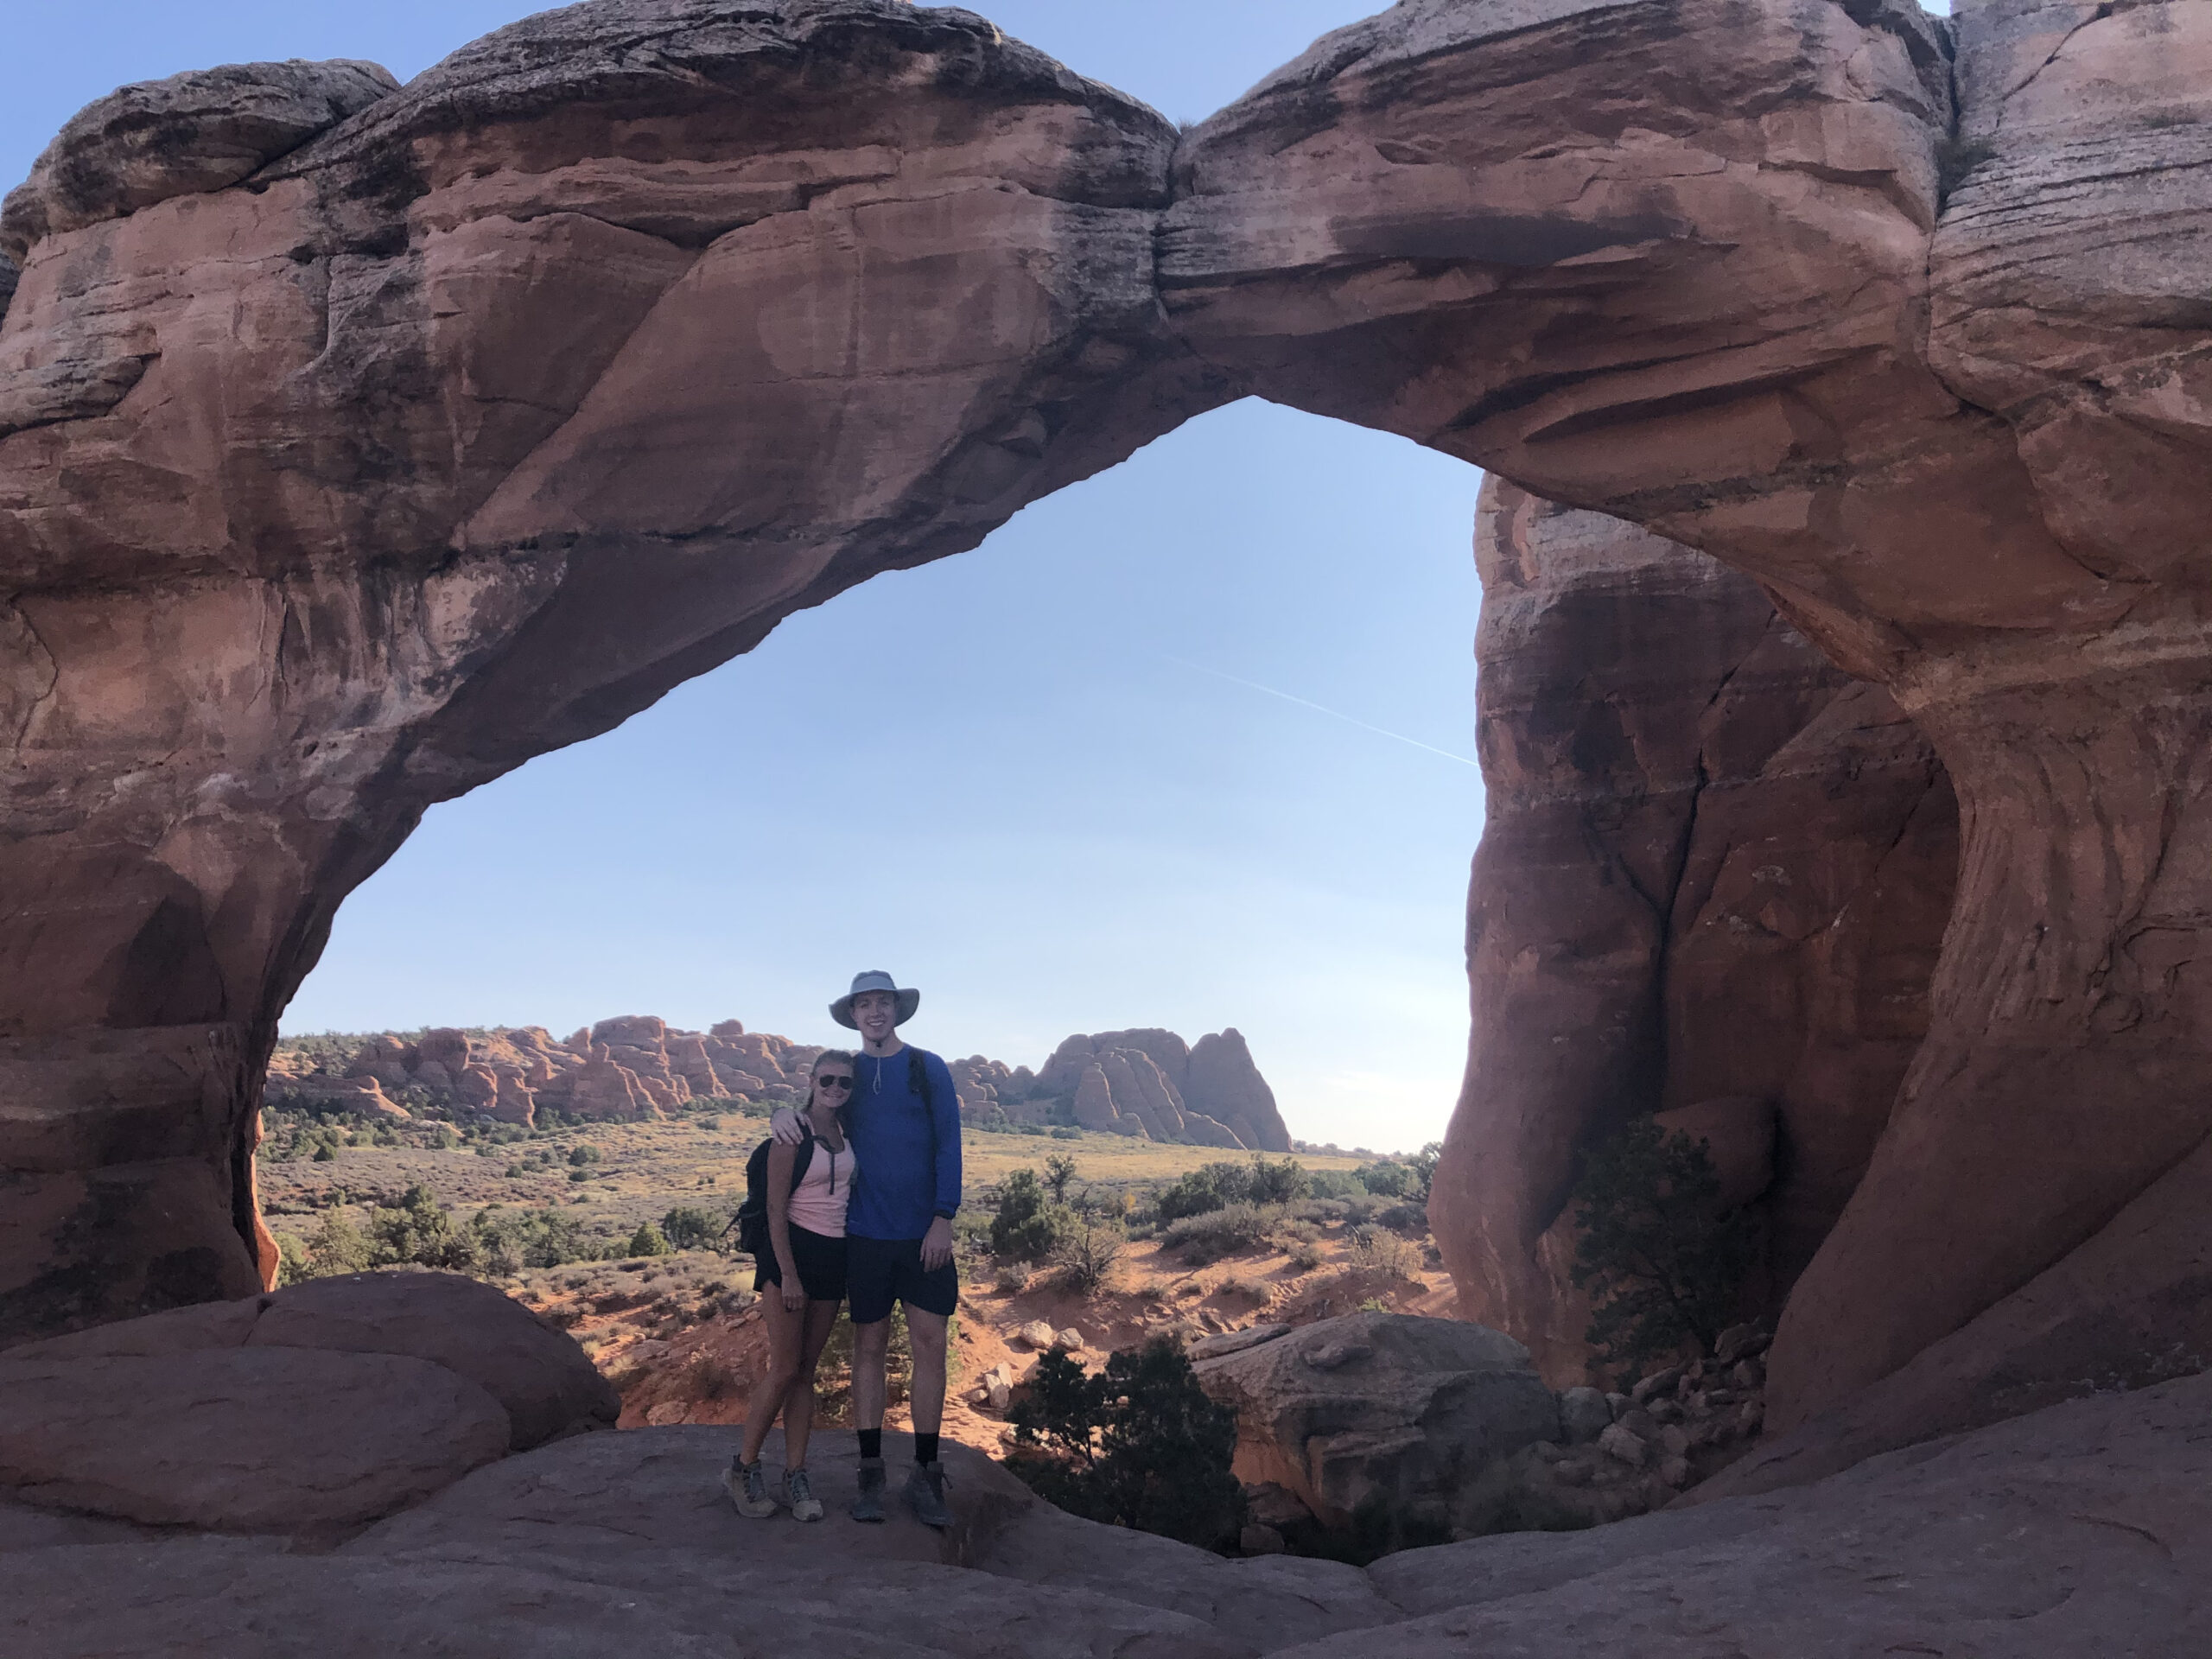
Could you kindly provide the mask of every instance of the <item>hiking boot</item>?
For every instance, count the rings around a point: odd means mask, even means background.
[[[786,1471],[785,1478],[785,1500],[796,1521],[804,1522],[819,1522],[823,1518],[824,1506],[812,1493],[808,1472],[803,1468]]]
[[[921,1523],[941,1530],[950,1526],[952,1518],[944,1497],[946,1476],[941,1461],[915,1465],[903,1491],[906,1501]]]
[[[849,1508],[849,1515],[857,1522],[880,1523],[887,1520],[884,1499],[887,1484],[887,1476],[884,1461],[880,1458],[861,1459],[859,1465],[858,1493]]]
[[[779,1506],[770,1494],[760,1461],[747,1465],[734,1457],[723,1477],[723,1484],[738,1512],[747,1518],[766,1518],[773,1515]]]

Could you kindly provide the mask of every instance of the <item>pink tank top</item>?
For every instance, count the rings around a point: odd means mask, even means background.
[[[817,1235],[843,1237],[847,1208],[857,1164],[849,1141],[844,1150],[833,1154],[825,1141],[817,1141],[803,1178],[791,1192],[787,1210],[790,1224]]]

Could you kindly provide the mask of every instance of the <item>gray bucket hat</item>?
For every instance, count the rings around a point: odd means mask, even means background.
[[[905,1024],[917,1011],[920,998],[919,989],[899,988],[892,976],[878,969],[856,974],[848,994],[830,1004],[829,1011],[834,1021],[851,1030],[860,1028],[852,1011],[853,1000],[862,993],[880,991],[893,993],[896,999],[893,1026]]]

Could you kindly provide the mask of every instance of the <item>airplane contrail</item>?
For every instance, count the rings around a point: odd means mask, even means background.
[[[1190,670],[1216,677],[1339,720],[1416,748],[1479,770],[1479,762],[1464,755],[1447,751],[1294,695],[1221,671],[1162,653],[1163,659]]]

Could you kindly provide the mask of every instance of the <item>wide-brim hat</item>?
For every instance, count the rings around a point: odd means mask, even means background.
[[[880,970],[871,970],[856,975],[849,993],[830,1004],[829,1011],[834,1021],[849,1029],[860,1029],[851,1010],[855,997],[868,992],[890,992],[895,996],[894,1027],[910,1020],[918,1009],[920,998],[919,989],[899,988],[892,976]]]

